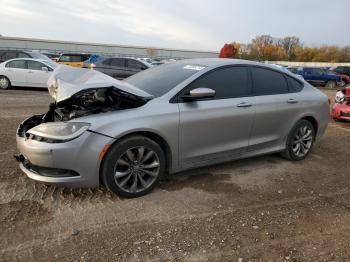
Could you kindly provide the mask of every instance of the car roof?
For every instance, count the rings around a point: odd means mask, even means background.
[[[35,61],[44,62],[49,60],[34,58],[15,58],[13,59],[8,60],[5,62],[8,62],[18,60],[26,60]]]
[[[199,59],[186,59],[177,61],[174,63],[191,64],[200,65],[208,67],[217,67],[229,65],[252,65],[265,67],[273,69],[278,69],[278,67],[269,64],[253,61],[239,59],[219,58],[203,58]]]
[[[198,65],[213,68],[224,66],[235,65],[248,65],[262,67],[277,71],[294,77],[295,78],[294,74],[290,72],[288,72],[282,68],[282,69],[277,66],[273,64],[268,64],[260,62],[239,59],[217,58],[205,58],[201,59],[188,59],[180,60],[173,63],[180,63],[186,65]]]
[[[46,64],[48,60],[43,59],[29,58],[13,58],[15,59],[11,59],[4,62],[2,63],[6,63],[6,64],[12,61],[22,60],[35,61],[39,62],[44,63]]]
[[[76,56],[83,55],[90,56],[93,54],[87,53],[62,53],[61,56]]]

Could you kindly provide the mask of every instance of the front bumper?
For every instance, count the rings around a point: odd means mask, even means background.
[[[29,177],[34,180],[55,185],[69,187],[97,187],[99,184],[99,173],[100,163],[99,156],[104,147],[108,144],[112,143],[112,138],[87,131],[76,139],[60,143],[49,143],[21,137],[17,134],[16,138],[18,150],[22,156],[18,159],[21,170]]]
[[[332,111],[332,118],[336,120],[343,120],[350,121],[350,106],[345,104],[339,104],[337,103],[333,106]]]

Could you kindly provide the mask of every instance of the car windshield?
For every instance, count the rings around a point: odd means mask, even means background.
[[[47,57],[47,56],[37,52],[34,52],[30,53],[31,57],[33,58],[45,60],[49,60],[51,59]]]
[[[125,79],[124,81],[156,97],[160,97],[185,80],[191,76],[195,74],[200,70],[204,68],[204,66],[194,65],[187,65],[184,63],[170,63],[155,67],[151,68],[136,74],[130,77]]]
[[[49,60],[45,60],[45,62],[44,63],[48,65],[53,69],[55,69],[58,65],[58,64],[54,62]]]

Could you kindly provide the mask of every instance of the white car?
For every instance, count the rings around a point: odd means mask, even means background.
[[[6,89],[12,86],[37,87],[47,88],[47,83],[48,79],[51,75],[57,64],[52,61],[39,59],[23,58],[16,59],[12,59],[4,62],[0,64],[0,89]]]

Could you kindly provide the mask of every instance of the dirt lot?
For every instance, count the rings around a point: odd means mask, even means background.
[[[1,261],[111,261],[124,260],[129,261],[162,260],[211,261],[350,261],[350,124],[331,122],[324,138],[317,143],[311,156],[302,162],[293,163],[274,155],[233,162],[178,174],[167,178],[153,193],[138,199],[120,199],[103,188],[91,189],[63,189],[37,183],[27,178],[20,170],[13,157],[16,152],[15,131],[19,122],[29,116],[46,110],[50,98],[45,91],[11,90],[0,92],[0,251]],[[331,98],[335,91],[326,91]]]

